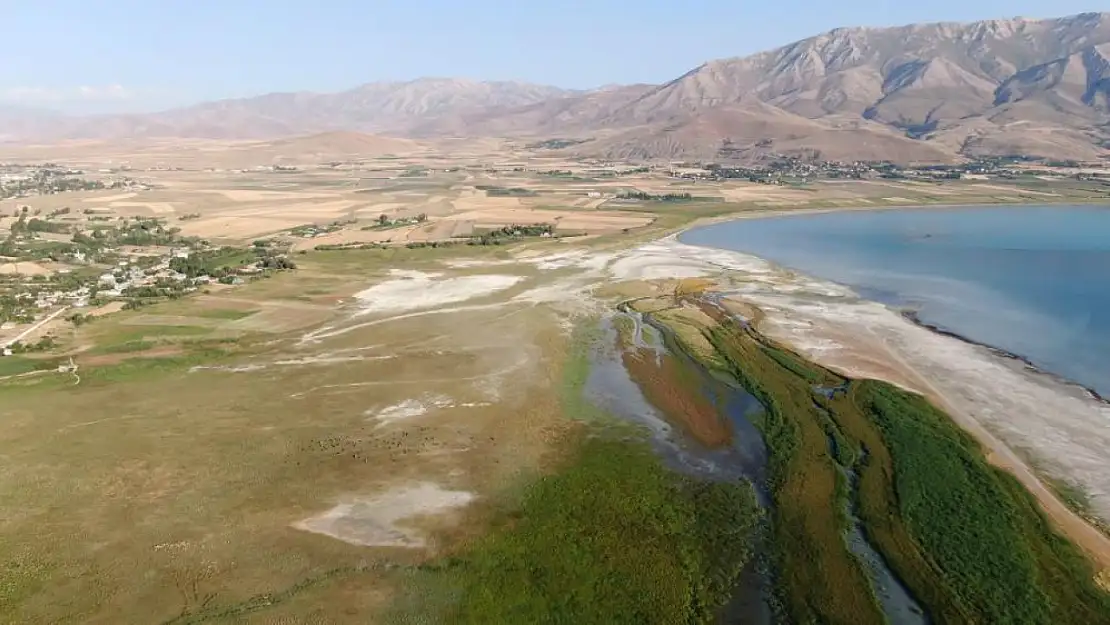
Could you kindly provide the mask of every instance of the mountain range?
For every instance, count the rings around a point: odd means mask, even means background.
[[[897,161],[941,162],[976,156],[1017,154],[1059,159],[1092,160],[1110,157],[1110,13],[1089,13],[1041,21],[1021,18],[964,23],[934,23],[891,28],[841,28],[755,55],[710,61],[665,84],[613,86],[583,91],[515,82],[486,82],[440,78],[369,84],[339,93],[282,93],[206,103],[157,113],[76,117],[14,109],[0,110],[0,135],[17,142],[168,137],[227,139],[269,139],[311,133],[350,130],[414,139],[453,137],[502,137],[538,142],[557,138],[558,153],[625,160],[680,159],[741,160],[784,154],[833,160],[882,159]]]

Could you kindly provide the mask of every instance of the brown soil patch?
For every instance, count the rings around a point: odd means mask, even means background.
[[[113,302],[110,302],[97,308],[89,313],[89,316],[98,317],[114,313],[123,310],[125,303],[120,301]]]
[[[300,329],[323,322],[332,316],[332,311],[327,308],[305,302],[306,306],[277,306],[268,308],[244,318],[227,323],[224,327],[235,330],[244,331],[257,331],[271,333],[285,332]]]
[[[127,360],[138,358],[165,358],[180,355],[183,351],[180,346],[170,345],[165,345],[143,351],[135,352],[107,354],[88,356],[79,356],[74,362],[80,366],[102,366],[118,364]]]
[[[622,356],[625,366],[650,403],[661,411],[671,421],[681,426],[700,443],[709,448],[719,448],[731,443],[732,433],[730,425],[721,415],[717,407],[700,394],[689,390],[692,386],[678,363],[669,355],[664,355],[657,360],[655,352],[649,350],[625,351]]]
[[[759,324],[765,316],[765,313],[757,307],[742,301],[732,298],[723,298],[720,303],[723,308],[728,312],[732,314],[740,315],[758,329]]]
[[[403,242],[409,239],[411,234],[418,226],[406,226],[395,228],[376,230],[343,230],[311,238],[299,239],[292,248],[297,251],[302,250],[309,250],[321,245],[340,245],[397,242]]]
[[[21,275],[26,275],[30,276],[37,275],[50,275],[52,271],[34,262],[19,262],[17,263],[6,263],[0,264],[0,274]]]

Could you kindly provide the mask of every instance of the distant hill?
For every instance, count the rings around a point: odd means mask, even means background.
[[[249,144],[240,148],[247,151],[272,153],[274,159],[311,156],[323,158],[329,157],[374,156],[388,154],[403,154],[419,149],[420,145],[414,141],[398,138],[386,137],[350,131],[332,131],[313,135]]]
[[[578,92],[558,88],[513,82],[485,82],[455,79],[427,78],[406,82],[371,83],[340,93],[274,93],[256,97],[215,101],[157,113],[53,118],[49,124],[17,119],[6,126],[0,113],[0,134],[23,140],[121,139],[179,137],[230,140],[265,139],[339,130],[370,132],[397,131],[450,114],[464,114],[468,111],[525,105]]]
[[[290,93],[208,103],[154,114],[74,118],[0,114],[0,134],[21,140],[166,137],[261,139],[338,130],[353,130],[419,138],[455,136],[577,139],[562,154],[626,159],[759,159],[778,153],[835,159],[872,159],[941,161],[973,156],[1017,154],[1090,161],[1110,155],[1110,13],[1088,13],[1050,20],[1013,19],[912,25],[894,28],[841,28],[752,56],[710,61],[663,85],[610,86],[588,92],[519,83],[435,79],[371,84],[335,94]]]
[[[753,56],[710,61],[673,80],[610,108],[596,107],[588,95],[561,100],[558,114],[572,122],[578,136],[622,128],[621,134],[573,146],[574,153],[617,158],[707,158],[775,153],[819,154],[827,158],[885,158],[893,160],[941,160],[963,156],[1020,154],[1086,160],[1107,157],[1110,140],[1110,13],[1092,13],[1051,20],[1008,19],[961,24],[944,23],[888,28],[842,28]],[[537,109],[533,104],[481,123],[494,126]],[[539,119],[534,127],[546,129],[547,120]],[[480,124],[470,131],[487,132]]]

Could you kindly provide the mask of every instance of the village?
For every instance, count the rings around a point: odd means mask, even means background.
[[[1110,173],[1100,164],[1088,164],[1072,161],[1049,161],[1015,157],[982,158],[954,164],[898,164],[886,161],[825,161],[784,156],[763,161],[756,165],[744,166],[731,163],[684,163],[668,168],[669,176],[676,179],[716,181],[736,179],[757,183],[777,185],[804,183],[820,180],[915,180],[919,181],[988,180],[1030,180],[1055,181],[1072,180],[1102,182],[1110,187]]]
[[[269,241],[257,241],[251,247],[215,246],[205,241],[184,237],[148,219],[138,223],[94,231],[101,236],[93,237],[76,231],[66,245],[55,240],[52,254],[42,257],[39,236],[16,229],[5,240],[5,255],[0,256],[0,356],[50,350],[54,343],[51,331],[59,322],[80,325],[111,312],[138,308],[161,301],[180,298],[204,288],[238,285],[271,272],[295,268],[294,263],[285,256],[286,248]],[[148,236],[133,234],[137,231],[153,233]]]

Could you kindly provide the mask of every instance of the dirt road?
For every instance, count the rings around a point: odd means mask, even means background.
[[[62,308],[52,313],[43,319],[39,321],[15,337],[0,344],[0,348],[4,348],[9,347],[15,343],[21,341],[35,332],[56,318],[67,310],[69,306],[63,306]]]

